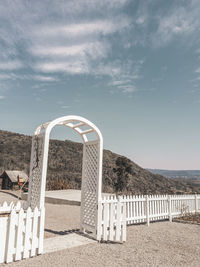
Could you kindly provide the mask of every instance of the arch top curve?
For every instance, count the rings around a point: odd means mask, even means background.
[[[95,133],[96,136],[98,141],[102,142],[103,140],[102,134],[101,133],[97,126],[95,125],[90,121],[80,116],[74,115],[70,115],[66,116],[60,117],[49,122],[44,123],[37,127],[34,133],[34,135],[38,135],[40,134],[42,130],[44,130],[46,135],[50,135],[50,133],[54,126],[59,125],[67,126],[77,132],[82,138],[84,143],[88,142],[88,137],[87,135],[91,133]],[[87,129],[81,129],[81,127],[85,127],[83,126],[87,126]]]

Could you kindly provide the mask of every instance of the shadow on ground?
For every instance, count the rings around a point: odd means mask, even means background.
[[[73,233],[79,233],[80,231],[80,229],[75,229],[60,231],[58,231],[50,229],[45,229],[45,232],[54,233],[52,234],[61,235],[67,235]]]

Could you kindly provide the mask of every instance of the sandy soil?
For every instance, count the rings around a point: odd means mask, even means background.
[[[97,243],[64,250],[57,252],[39,256],[26,260],[9,264],[10,265],[3,264],[0,266],[25,266],[29,267],[34,266],[42,266],[46,267],[51,266],[84,266],[151,266],[191,266],[200,267],[200,226],[180,223],[158,222],[157,223],[153,223],[148,227],[145,225],[129,226],[127,232],[127,242],[123,244],[101,243]],[[67,232],[72,229],[77,229],[79,226],[79,221],[80,207],[74,206],[58,205],[46,204],[46,218],[45,231],[46,238],[53,235],[57,236]],[[0,192],[0,201],[2,201],[2,195]]]
[[[176,218],[177,219],[174,219],[175,222],[179,222],[188,223],[199,224],[200,226],[200,213],[197,213],[193,214],[186,214],[185,216]]]
[[[77,231],[80,227],[80,206],[61,205],[49,204],[47,203],[45,206],[45,238],[61,235],[66,234],[72,231]]]
[[[45,208],[45,238],[61,235],[66,234],[69,232],[78,230],[80,226],[80,206],[60,205],[50,204],[46,203]],[[17,196],[18,198],[19,193],[16,191],[0,191],[0,206],[5,200],[8,203],[12,202],[16,203],[18,200]]]
[[[18,200],[18,196],[20,195],[19,191],[2,190],[1,190],[0,191],[0,205],[2,205],[5,200],[8,204],[11,202],[12,202],[16,203]]]

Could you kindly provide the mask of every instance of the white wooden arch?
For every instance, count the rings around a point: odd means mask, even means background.
[[[90,231],[95,238],[97,234],[98,222],[98,214],[97,207],[102,198],[101,194],[102,186],[102,168],[103,146],[103,139],[100,130],[91,122],[83,117],[71,115],[69,116],[65,116],[43,124],[38,127],[35,132],[32,141],[31,159],[30,168],[29,184],[28,199],[26,204],[26,208],[30,206],[33,210],[36,206],[40,209],[44,207],[46,180],[48,160],[49,141],[51,130],[57,125],[61,125],[69,127],[78,133],[79,133],[83,141],[83,155],[82,174],[81,197],[81,230]],[[90,133],[94,133],[92,142],[88,137]]]

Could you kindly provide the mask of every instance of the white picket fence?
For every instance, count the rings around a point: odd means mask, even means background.
[[[116,196],[104,196],[101,202],[99,202],[98,209],[98,220],[99,222],[97,234],[97,240],[111,241],[120,242],[125,242],[126,240],[126,204],[121,202],[121,198],[117,199]]]
[[[185,214],[185,213],[200,212],[200,195],[153,195],[147,196],[140,195],[136,196],[122,196],[121,202],[126,204],[126,220],[127,224],[136,224],[145,222],[149,225],[150,222],[168,219],[171,221],[173,217],[181,216]]]
[[[200,195],[155,195],[145,196],[142,195],[138,196],[119,196],[118,198],[115,196],[104,196],[102,200],[98,203],[98,213],[97,236],[97,240],[101,240],[119,242],[126,242],[126,227],[131,224],[146,223],[148,226],[150,222],[168,219],[171,221],[173,217],[181,216],[188,213],[200,212]],[[44,223],[45,209],[38,210],[37,206],[32,212],[31,207],[24,211],[19,201],[15,206],[12,202],[8,205],[5,201],[1,207],[0,205],[0,263],[16,261],[43,253]]]
[[[11,202],[9,206],[5,201],[1,207],[0,205],[0,263],[6,262],[7,263],[31,257],[42,253],[43,251],[44,222],[45,210],[44,208],[40,210],[36,207],[33,211],[29,207],[26,211],[21,207],[21,203],[19,202],[15,205]]]
[[[101,202],[99,202],[98,209],[98,221],[97,240],[113,241],[124,242],[126,241],[126,225],[145,223],[149,224],[150,222],[164,220],[169,219],[171,222],[173,217],[182,216],[186,213],[200,212],[200,195],[151,195],[147,196],[139,195],[137,196],[119,196],[118,200],[115,196],[104,196]]]

